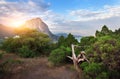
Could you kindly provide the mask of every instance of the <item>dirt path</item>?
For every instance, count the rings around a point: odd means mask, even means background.
[[[71,65],[67,65],[58,67],[51,67],[48,65],[48,61],[46,57],[41,57],[43,58],[37,58],[23,59],[19,59],[20,61],[24,61],[23,62],[22,64],[17,66],[13,68],[12,73],[11,75],[5,77],[4,79],[78,79],[75,71],[71,69]]]

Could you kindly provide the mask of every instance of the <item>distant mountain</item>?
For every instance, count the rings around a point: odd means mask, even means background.
[[[0,24],[0,39],[2,39],[6,37],[11,37],[15,35],[14,31],[15,29],[11,27],[10,27]]]
[[[36,29],[40,32],[47,34],[53,41],[55,41],[59,38],[53,34],[52,33],[49,29],[47,24],[46,24],[39,18],[36,18],[26,21],[24,25],[22,25],[30,28]]]
[[[69,35],[66,33],[58,33],[54,35],[61,37],[60,36],[68,37],[67,36]]]
[[[74,35],[75,39],[79,40],[78,41],[79,43],[80,41],[83,36],[79,35]]]

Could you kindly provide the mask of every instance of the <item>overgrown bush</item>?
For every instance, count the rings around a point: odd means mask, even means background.
[[[49,61],[50,61],[55,65],[59,65],[63,63],[66,63],[67,60],[67,56],[71,54],[71,50],[68,46],[66,49],[63,45],[62,47],[56,49],[52,51],[49,57]]]
[[[104,67],[101,67],[103,66],[99,63],[92,63],[88,64],[85,62],[80,65],[84,72],[84,74],[86,78],[87,79],[108,79],[109,77],[107,71],[105,71]]]
[[[114,79],[119,79],[120,75],[119,70],[120,72],[120,55],[119,57],[120,53],[120,43],[119,39],[120,40],[119,36],[120,36],[119,30],[117,30],[114,32],[113,32],[110,30],[105,26],[104,25],[101,31],[96,31],[96,37],[92,38],[94,37],[84,37],[84,39],[82,39],[80,45],[84,45],[83,46],[87,45],[89,47],[84,47],[85,51],[86,51],[87,57],[91,63],[89,64],[91,65],[88,65],[84,63],[81,65],[85,74],[86,75],[88,79],[108,79],[108,78],[112,79],[116,78]],[[100,71],[99,72],[99,67],[102,70]]]
[[[26,46],[22,46],[22,48],[19,48],[18,51],[20,56],[23,57],[28,58],[37,56],[36,55],[36,53],[31,50]]]
[[[50,42],[50,37],[49,39],[48,35],[41,33],[35,30],[30,29],[26,29],[25,31],[18,33],[19,35],[19,37],[15,38],[16,37],[5,39],[5,41],[3,41],[2,45],[2,49],[3,49],[8,52],[14,52],[18,54],[23,57],[34,57],[34,56],[46,54],[46,52],[48,52],[50,50],[49,47],[51,43]]]

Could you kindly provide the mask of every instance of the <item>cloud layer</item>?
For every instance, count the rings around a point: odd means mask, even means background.
[[[21,0],[21,1],[14,2],[10,2],[5,0],[0,0],[0,22],[7,22],[8,21],[13,22],[22,20],[26,20],[27,17],[28,19],[32,17],[38,16],[39,14],[39,16],[45,13],[46,12],[48,7],[49,7],[49,3],[46,3],[42,0],[36,0],[38,1],[32,0],[27,0],[26,2]]]
[[[65,14],[67,15],[55,13],[54,11],[49,9],[49,6],[53,4],[48,3],[43,0],[26,0],[24,1],[20,0],[15,2],[11,2],[6,0],[0,0],[0,23],[6,24],[9,25],[13,22],[24,21],[31,18],[38,17],[42,18],[43,19],[45,23],[47,23],[51,31],[55,33],[63,32],[67,33],[71,33],[79,35],[94,35],[94,34],[96,30],[101,28],[101,26],[106,25],[107,25],[113,30],[119,28],[120,28],[120,22],[119,24],[120,18],[120,6],[114,5],[116,6],[110,6],[106,5],[102,7],[103,8],[97,10],[83,9],[72,10],[68,10],[68,13]]]

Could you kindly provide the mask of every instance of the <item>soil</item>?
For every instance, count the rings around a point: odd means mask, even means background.
[[[21,61],[21,63],[17,65],[17,64],[12,67],[9,68],[13,68],[9,71],[11,72],[2,78],[0,79],[79,79],[77,72],[74,70],[72,64],[63,65],[58,67],[54,66],[51,65],[48,60],[47,57],[30,58],[21,58],[13,54],[8,54],[3,57],[7,60],[8,60],[8,58]]]

